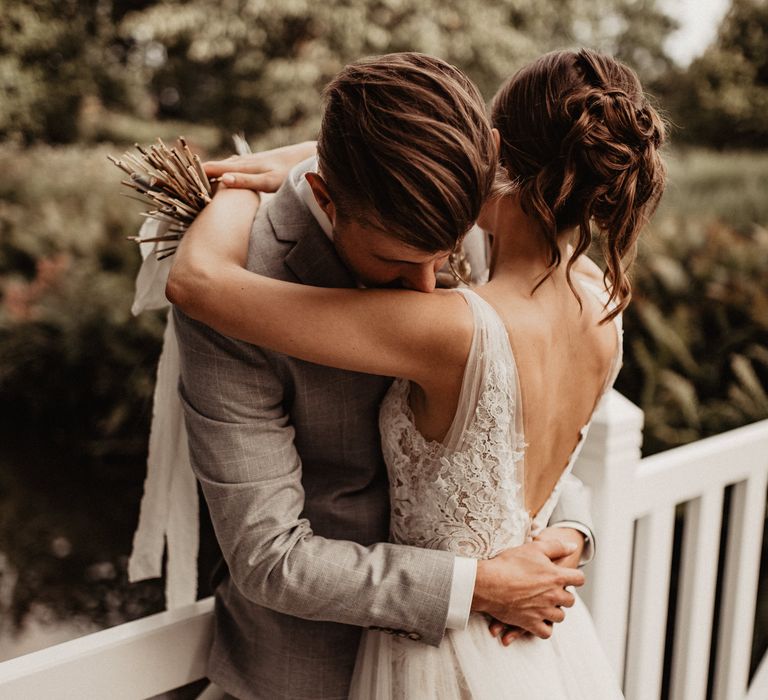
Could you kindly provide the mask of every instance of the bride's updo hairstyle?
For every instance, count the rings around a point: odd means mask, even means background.
[[[570,277],[570,268],[576,258],[590,247],[594,225],[606,262],[605,279],[616,308],[602,320],[608,321],[625,308],[631,298],[631,285],[626,273],[636,254],[636,242],[641,229],[653,213],[665,187],[665,168],[659,152],[665,138],[665,124],[644,94],[635,72],[611,57],[586,49],[575,51],[557,51],[545,55],[517,72],[498,92],[492,104],[492,122],[501,134],[500,165],[504,191],[516,193],[526,214],[539,220],[549,249],[549,270],[540,285],[562,261],[557,241],[559,232],[577,227],[573,254],[566,269],[569,286],[579,299]]]

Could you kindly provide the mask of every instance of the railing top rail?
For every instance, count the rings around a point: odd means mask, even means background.
[[[668,468],[668,464],[676,462],[688,462],[693,460],[698,456],[704,456],[708,454],[734,448],[740,448],[746,445],[761,444],[768,446],[768,419],[766,419],[738,428],[649,456],[642,460],[647,472],[657,468]],[[766,464],[768,464],[768,448],[763,454]]]
[[[109,697],[115,700],[135,700],[152,696],[183,685],[203,677],[212,631],[213,598],[209,597],[193,604],[120,625],[0,663],[0,696],[5,700],[25,700],[38,697],[56,697],[62,699]]]
[[[647,457],[640,461],[631,480],[632,487],[631,512],[635,517],[697,498],[712,490],[720,490],[729,485],[755,477],[768,471],[768,419],[753,424]]]

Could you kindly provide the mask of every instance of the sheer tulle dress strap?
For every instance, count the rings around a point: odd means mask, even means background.
[[[506,328],[495,310],[479,295],[471,289],[459,288],[457,292],[461,293],[472,311],[474,322],[474,334],[465,369],[456,415],[444,441],[446,448],[457,451],[467,449],[472,439],[471,427],[481,396],[488,391],[500,393],[499,400],[505,404],[505,410],[511,418],[510,431],[510,447],[518,450],[522,445],[522,417],[518,408],[520,404],[520,391],[517,370]]]

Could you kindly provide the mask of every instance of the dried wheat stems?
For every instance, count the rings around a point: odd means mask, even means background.
[[[187,228],[213,196],[212,188],[198,156],[192,153],[183,137],[178,137],[177,146],[169,148],[159,137],[156,144],[145,148],[135,143],[137,153],[125,152],[120,160],[108,155],[109,160],[129,176],[122,184],[139,194],[139,200],[152,207],[144,216],[168,224],[167,233],[151,238],[132,236],[128,238],[139,243],[179,241]],[[165,248],[158,251],[158,260],[171,254],[176,248]]]

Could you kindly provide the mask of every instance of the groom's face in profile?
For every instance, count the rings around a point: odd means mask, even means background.
[[[413,247],[386,233],[349,221],[342,223],[337,220],[334,229],[334,244],[339,255],[348,268],[353,271],[359,282],[368,287],[387,287],[404,288],[424,292],[431,292],[435,290],[437,273],[447,261],[450,251],[428,252]]]
[[[437,272],[444,266],[451,251],[429,252],[412,246],[382,230],[363,225],[350,219],[340,217],[322,178],[315,173],[307,173],[307,179],[318,203],[330,220],[333,227],[333,242],[339,256],[361,284],[367,287],[387,287],[411,289],[416,291],[431,292],[435,289]]]

